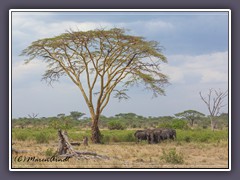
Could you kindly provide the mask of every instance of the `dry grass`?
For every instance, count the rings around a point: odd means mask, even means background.
[[[50,142],[47,144],[38,144],[34,141],[16,141],[13,147],[20,150],[28,150],[28,153],[17,154],[13,153],[12,158],[12,168],[228,168],[228,142],[224,141],[221,141],[217,143],[187,143],[167,142],[151,145],[147,144],[125,143],[115,143],[99,145],[91,144],[87,147],[81,146],[75,147],[76,150],[89,151],[95,152],[101,155],[106,155],[110,157],[110,160],[100,160],[92,159],[88,160],[72,158],[65,162],[42,162],[24,161],[18,162],[18,157],[26,158],[36,156],[34,157],[47,159],[46,152],[49,148],[57,151],[57,146],[56,142]],[[167,163],[161,158],[164,149],[167,152],[175,147],[177,153],[182,154],[184,160],[184,164],[173,164]]]

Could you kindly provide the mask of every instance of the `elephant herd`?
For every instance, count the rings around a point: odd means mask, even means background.
[[[155,128],[155,129],[137,130],[134,134],[138,142],[143,140],[147,140],[149,144],[158,143],[159,143],[163,140],[170,139],[175,140],[176,138],[176,131],[175,129],[167,128]]]

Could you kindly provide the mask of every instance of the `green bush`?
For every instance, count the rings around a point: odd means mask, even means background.
[[[166,152],[163,148],[163,154],[160,158],[164,160],[166,163],[177,164],[182,164],[184,163],[183,154],[179,153],[179,154],[177,153],[175,148],[172,148],[172,150],[171,148],[167,154]]]
[[[108,129],[111,130],[121,130],[125,129],[125,126],[123,125],[124,124],[119,121],[110,121],[108,124]]]
[[[131,142],[135,141],[135,137],[134,137],[133,133],[129,132],[131,133],[126,134],[124,137],[124,141],[127,142]]]
[[[26,133],[16,133],[15,136],[16,139],[22,141],[24,141],[28,139],[28,134]]]
[[[182,120],[173,120],[172,123],[172,128],[177,129],[182,129],[186,130],[189,129],[188,124],[186,121]]]
[[[132,128],[137,128],[137,125],[136,124],[132,124],[131,127]]]
[[[103,140],[102,138],[103,143],[109,143],[111,138],[109,135],[103,135]]]
[[[186,136],[185,138],[184,136],[184,141],[189,142],[191,141],[191,137],[190,136]]]
[[[180,142],[202,142],[209,143],[221,141],[227,141],[228,139],[228,130],[224,129],[225,130],[214,131],[214,132],[209,129],[204,129],[200,128],[198,129],[190,129],[186,130],[176,129],[177,137],[177,141]],[[50,141],[57,141],[58,139],[58,135],[57,130],[56,130],[52,128],[44,128],[40,129],[32,128],[27,128],[23,129],[17,128],[13,128],[12,131],[12,139],[15,140],[25,141],[28,140],[35,140],[39,143],[44,143]],[[101,134],[103,135],[103,140],[102,138],[103,143],[116,142],[135,142],[136,140],[134,136],[134,134],[136,130],[101,130]],[[91,130],[80,130],[76,128],[77,129],[71,129],[67,130],[70,142],[71,141],[82,141],[83,137],[86,136],[90,137],[91,135]]]
[[[35,139],[37,143],[48,143],[49,141],[49,139],[48,134],[41,132],[39,134],[38,132],[35,136]]]
[[[177,137],[178,141],[183,141],[187,142],[188,140],[188,139],[192,142],[207,142],[205,143],[217,142],[219,140],[228,140],[228,131],[224,130],[220,131],[213,131],[209,129],[197,129],[195,130],[177,130]]]
[[[161,123],[158,127],[159,128],[172,128],[172,123],[170,122],[163,122],[165,123]]]
[[[134,132],[136,131],[133,130],[102,130],[101,133],[103,136],[103,140],[102,138],[103,143],[116,142],[132,142],[136,141],[134,136]]]
[[[175,120],[170,121],[172,122],[166,122],[162,123],[157,127],[162,128],[169,128],[178,129],[182,129],[186,130],[189,129],[188,124],[187,122],[183,120],[179,120],[175,119]]]

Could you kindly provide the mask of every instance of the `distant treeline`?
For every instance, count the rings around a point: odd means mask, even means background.
[[[175,116],[168,116],[152,117],[150,116],[146,117],[132,113],[121,113],[111,117],[101,116],[100,118],[99,127],[103,129],[107,128],[110,129],[132,129],[138,128],[142,129],[160,127],[169,127],[177,129],[200,128],[207,129],[205,128],[210,128],[211,124],[210,120],[208,116],[195,117],[193,126],[189,120],[189,119],[181,117]],[[74,127],[83,128],[91,128],[91,119],[87,117],[82,117],[86,114],[79,112],[74,111],[69,114],[71,115],[59,114],[53,117],[25,117],[12,119],[12,127],[17,128],[21,128],[34,127],[38,128],[43,127],[48,127],[56,129],[69,129]],[[220,116],[215,117],[218,123],[216,128],[219,129],[228,128],[228,114],[223,112]]]

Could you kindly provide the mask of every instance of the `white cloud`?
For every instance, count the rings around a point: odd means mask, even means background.
[[[39,19],[35,19],[31,17],[27,16],[13,16],[13,37],[14,35],[17,39],[19,35],[32,36],[32,39],[47,37],[49,36],[58,35],[65,32],[71,28],[71,29],[75,30],[79,29],[80,30],[85,31],[102,27],[108,27],[113,25],[107,22],[100,22],[96,23],[92,22],[84,22],[68,21],[64,21],[51,23],[47,23],[46,21]]]
[[[169,64],[164,65],[163,68],[163,72],[164,72],[170,76],[170,81],[173,83],[188,83],[187,81],[194,78],[198,77],[198,81],[197,79],[195,83],[215,83],[222,82],[224,83],[228,81],[228,52],[216,52],[216,53],[200,55],[195,56],[185,55],[172,55],[168,57]]]
[[[14,63],[12,65],[12,77],[15,82],[19,80],[26,79],[29,77],[31,77],[41,74],[39,73],[43,73],[46,66],[46,64],[40,61],[36,60],[37,61],[31,61],[30,63],[26,64],[25,65],[23,61]]]
[[[86,31],[98,28],[107,28],[105,29],[116,27],[131,29],[131,33],[142,35],[146,33],[155,33],[163,31],[168,31],[174,28],[173,24],[164,21],[158,20],[145,21],[123,22],[119,22],[97,21],[85,21],[81,19],[77,20],[70,20],[50,22],[47,21],[47,17],[53,14],[42,14],[45,16],[31,16],[26,13],[22,14],[17,13],[13,13],[12,22],[12,26],[13,38],[28,39],[32,41],[41,38],[58,35],[65,32],[70,29]],[[132,30],[135,29],[135,31]]]
[[[162,71],[167,74],[170,79],[170,82],[173,83],[177,82],[178,83],[184,83],[184,74],[180,68],[181,67],[171,66],[168,64],[163,64],[162,67]]]

